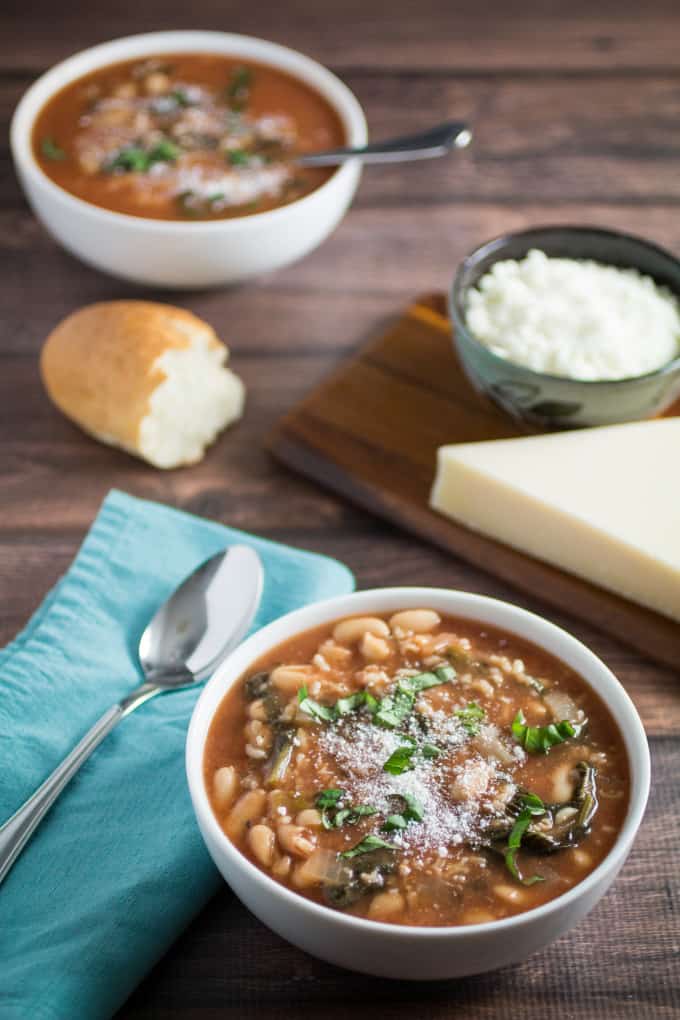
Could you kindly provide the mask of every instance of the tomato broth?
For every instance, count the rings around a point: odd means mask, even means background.
[[[629,800],[629,772],[624,743],[606,706],[581,677],[554,656],[516,636],[483,624],[441,615],[427,608],[382,616],[350,617],[296,636],[262,657],[226,695],[215,716],[206,743],[204,775],[212,806],[224,832],[251,861],[281,883],[316,902],[369,919],[409,925],[461,925],[501,919],[535,907],[566,892],[593,870],[612,848],[623,823]]]
[[[226,218],[271,210],[301,198],[326,182],[335,169],[297,167],[296,154],[341,146],[347,141],[340,117],[328,101],[304,82],[275,68],[236,57],[202,53],[162,55],[110,65],[73,81],[52,97],[38,115],[33,132],[33,150],[40,167],[56,184],[83,200],[118,213],[165,220]]]

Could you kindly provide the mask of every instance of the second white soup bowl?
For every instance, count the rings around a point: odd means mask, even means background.
[[[314,604],[286,615],[251,636],[221,666],[202,692],[191,719],[186,746],[186,768],[192,801],[202,836],[215,863],[240,900],[265,924],[292,943],[311,954],[344,967],[382,977],[419,980],[461,977],[515,963],[551,942],[584,917],[607,891],[626,859],[644,813],[650,782],[650,759],[644,729],[630,698],[610,670],[581,642],[548,621],[511,604],[478,595],[440,589],[402,587],[364,591]],[[220,827],[210,805],[203,777],[204,748],[211,722],[226,693],[261,656],[297,634],[348,615],[384,613],[419,606],[503,628],[538,645],[570,666],[598,693],[608,707],[625,742],[631,774],[630,802],[624,824],[611,851],[595,870],[563,895],[523,914],[488,923],[455,927],[411,927],[370,921],[321,906],[279,884],[251,863],[230,841]]]
[[[43,173],[32,152],[31,137],[36,117],[46,102],[67,84],[95,70],[130,59],[177,53],[215,53],[269,65],[300,79],[325,98],[337,112],[345,129],[347,145],[360,146],[367,142],[367,128],[362,109],[351,91],[325,67],[292,49],[253,37],[212,31],[166,31],[126,37],[87,49],[56,65],[33,84],[19,102],[11,124],[11,146],[16,170],[31,207],[48,230],[68,251],[101,270],[143,284],[176,288],[194,288],[232,283],[279,268],[308,254],[332,232],[346,211],[358,186],[361,164],[353,160],[340,167],[324,184],[304,197],[276,209],[235,218],[202,222],[156,220],[113,212],[87,202],[62,189]]]

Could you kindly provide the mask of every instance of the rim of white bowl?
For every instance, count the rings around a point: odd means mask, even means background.
[[[81,199],[54,182],[42,169],[34,156],[31,141],[36,118],[50,98],[68,84],[89,73],[105,66],[154,53],[163,54],[195,52],[248,57],[287,73],[308,85],[326,99],[340,117],[347,136],[347,145],[365,145],[368,138],[366,119],[358,100],[346,84],[325,66],[296,50],[255,36],[208,30],[171,30],[120,37],[77,52],[52,67],[38,78],[22,96],[13,114],[10,129],[11,150],[17,166],[58,200],[80,212],[84,210],[102,222],[132,227],[142,224],[161,233],[182,230],[189,232],[237,231],[261,225],[268,220],[275,220],[315,198],[330,187],[355,173],[357,162],[353,160],[339,166],[328,180],[301,198],[274,209],[232,218],[206,221],[160,220],[113,211]]]
[[[418,587],[393,587],[366,590],[320,601],[288,613],[253,634],[229,656],[206,685],[194,709],[187,734],[185,761],[188,783],[196,816],[235,864],[288,905],[350,931],[358,929],[380,933],[391,938],[469,938],[477,934],[506,931],[547,918],[589,893],[606,873],[621,866],[633,842],[645,812],[649,792],[651,769],[648,741],[638,712],[622,684],[600,658],[574,636],[541,616],[506,601],[453,589]],[[319,904],[282,885],[254,865],[229,839],[221,828],[211,806],[203,776],[204,747],[211,723],[226,693],[254,661],[291,635],[355,612],[387,612],[424,605],[515,633],[566,662],[566,655],[579,663],[571,666],[604,702],[624,740],[630,775],[630,798],[627,813],[613,846],[597,867],[568,891],[539,906],[504,919],[472,925],[418,926],[390,924],[349,915]],[[537,632],[530,637],[524,633],[531,627]],[[447,600],[447,608],[432,603]],[[604,691],[593,682],[594,678],[603,683]],[[319,615],[323,618],[309,621],[310,616]],[[393,604],[379,608],[386,600]]]

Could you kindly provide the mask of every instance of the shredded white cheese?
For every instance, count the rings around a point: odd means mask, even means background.
[[[639,376],[658,369],[680,354],[680,302],[669,290],[633,269],[623,269],[591,261],[548,257],[544,252],[532,249],[522,261],[499,260],[467,295],[466,322],[473,335],[495,354],[539,372],[583,380],[618,379]]]
[[[253,160],[248,167],[219,170],[198,165],[184,166],[180,160],[177,165],[162,163],[153,165],[146,175],[140,176],[139,187],[144,190],[151,178],[156,185],[167,184],[168,189],[173,195],[189,194],[199,199],[212,199],[211,207],[214,212],[227,207],[244,205],[265,197],[276,199],[280,196],[286,183],[291,177],[291,168],[281,162],[265,165]]]
[[[329,756],[344,779],[338,783],[347,793],[349,802],[367,804],[385,816],[401,810],[393,798],[407,796],[413,797],[423,811],[422,821],[383,835],[394,845],[409,850],[416,859],[425,859],[433,853],[447,857],[448,849],[473,841],[480,834],[480,820],[494,814],[497,809],[493,803],[503,772],[499,762],[486,759],[472,749],[466,758],[451,768],[450,755],[463,747],[470,738],[456,717],[439,710],[429,716],[428,740],[432,740],[442,751],[438,759],[428,759],[415,755],[409,769],[397,775],[384,771],[384,765],[390,755],[405,743],[404,733],[383,729],[371,721],[349,717],[336,726],[324,727],[319,734],[318,741],[321,753]],[[414,739],[422,734],[413,716],[405,725],[405,731]],[[349,828],[344,836],[349,847],[357,840],[354,832]],[[496,727],[486,727],[497,735]]]

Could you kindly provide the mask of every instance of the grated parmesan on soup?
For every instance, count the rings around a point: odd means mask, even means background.
[[[625,812],[628,782],[623,744],[596,696],[567,666],[515,636],[422,607],[379,616],[345,618],[293,637],[264,655],[229,692],[210,726],[204,764],[206,785],[220,826],[237,847],[275,880],[319,903],[375,920],[414,925],[472,924],[508,916],[559,896],[596,866],[613,842]]]
[[[663,366],[680,354],[680,302],[670,291],[634,269],[623,269],[591,261],[549,257],[541,250],[531,250],[523,260],[499,260],[467,295],[466,322],[475,338],[497,355],[535,371],[582,380],[619,379],[644,375]]]

